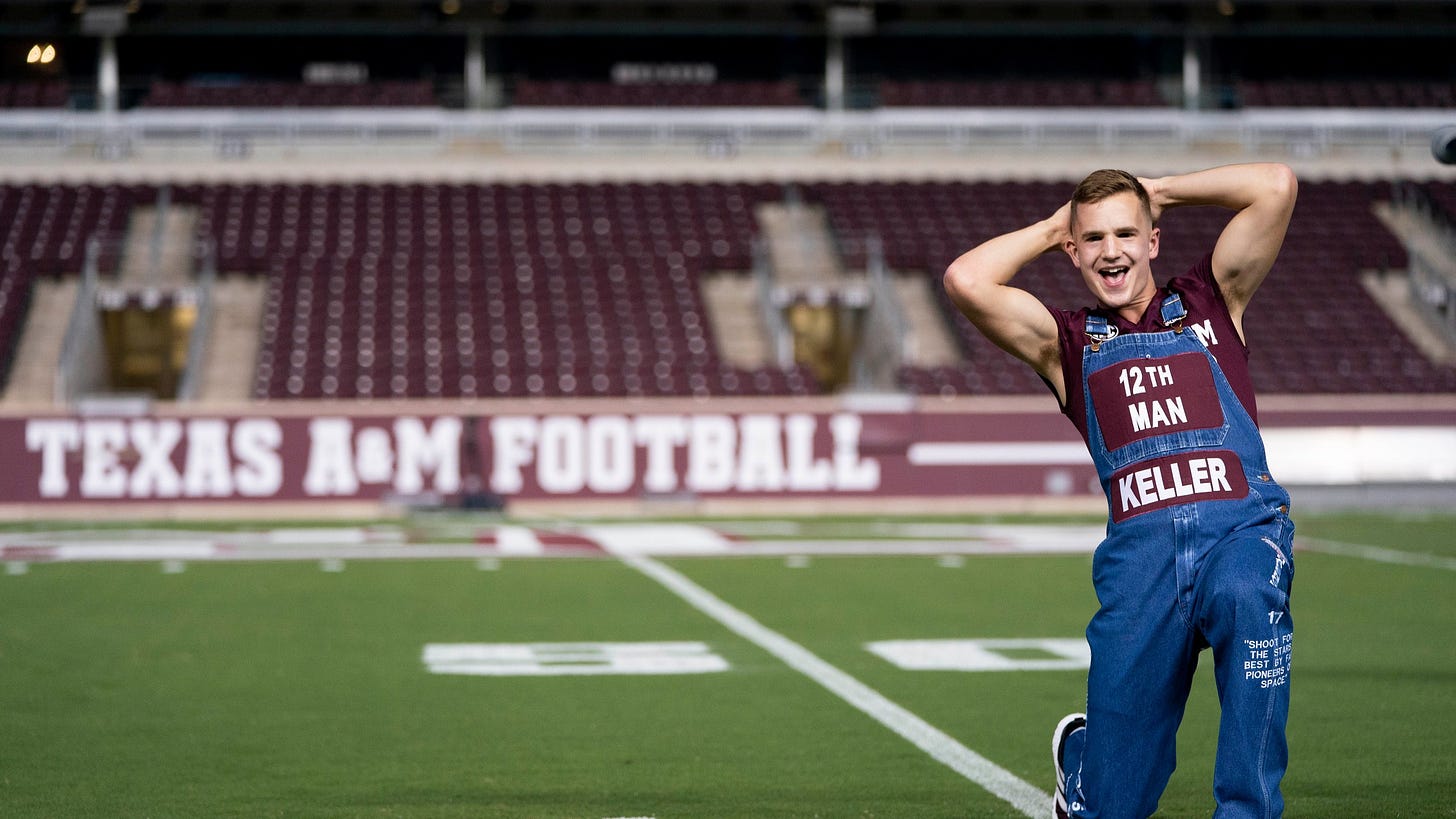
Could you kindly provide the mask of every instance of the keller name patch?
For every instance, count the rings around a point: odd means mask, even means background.
[[[1143,513],[1175,505],[1200,501],[1244,498],[1248,493],[1249,487],[1239,457],[1231,451],[1219,450],[1187,453],[1139,462],[1114,473],[1111,482],[1110,503],[1112,521],[1119,522]]]
[[[1089,374],[1088,385],[1097,421],[1108,450],[1115,450],[1131,442],[1169,433],[1220,427],[1224,419],[1208,358],[1202,353],[1183,353],[1163,358],[1126,360]]]

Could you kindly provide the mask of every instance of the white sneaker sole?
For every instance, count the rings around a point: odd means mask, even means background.
[[[1066,801],[1065,790],[1065,773],[1063,769],[1060,751],[1064,733],[1069,725],[1078,719],[1085,720],[1085,714],[1079,713],[1072,713],[1063,718],[1057,725],[1052,738],[1052,752],[1055,768],[1057,785],[1054,796],[1052,819],[1058,819],[1058,810],[1063,815],[1070,815],[1071,811]]]

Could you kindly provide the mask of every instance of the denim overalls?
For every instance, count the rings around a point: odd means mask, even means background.
[[[1111,507],[1107,535],[1093,557],[1093,581],[1101,606],[1086,631],[1092,651],[1085,740],[1067,747],[1068,795],[1075,816],[1115,819],[1151,816],[1175,766],[1175,740],[1200,650],[1211,645],[1222,712],[1214,780],[1217,817],[1276,817],[1283,811],[1279,784],[1288,762],[1285,738],[1293,628],[1289,607],[1293,527],[1288,515],[1289,496],[1269,475],[1261,435],[1211,354],[1191,327],[1182,327],[1187,313],[1175,292],[1160,305],[1164,332],[1120,334],[1100,316],[1088,316],[1083,372],[1089,447]]]

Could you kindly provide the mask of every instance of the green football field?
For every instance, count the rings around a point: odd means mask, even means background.
[[[1067,655],[1094,609],[1089,554],[938,555],[930,551],[900,555],[223,561],[7,562],[0,578],[0,817],[394,816],[531,817],[1008,817],[1049,815],[1051,729],[1084,701],[1085,670]],[[1295,635],[1287,817],[1419,817],[1456,815],[1456,751],[1450,705],[1456,686],[1456,517],[1304,517],[1294,590]],[[1179,764],[1159,816],[1209,816],[1217,702],[1207,653],[1179,740]],[[1001,670],[905,669],[866,646],[905,640],[986,641],[973,656],[1014,667]],[[778,528],[815,542],[881,533],[890,552],[916,540],[864,522],[839,520]],[[745,543],[773,525],[743,526]]]

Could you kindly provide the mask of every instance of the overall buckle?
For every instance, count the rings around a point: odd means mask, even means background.
[[[1102,344],[1118,336],[1118,328],[1110,323],[1104,317],[1089,315],[1086,320],[1085,332],[1090,340],[1091,350],[1097,352]]]

